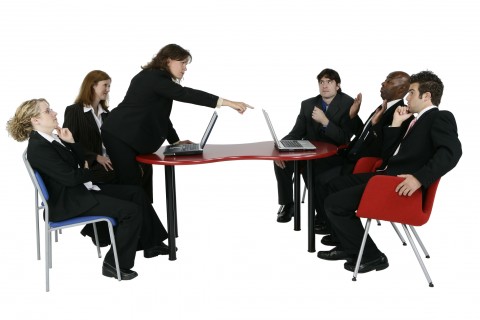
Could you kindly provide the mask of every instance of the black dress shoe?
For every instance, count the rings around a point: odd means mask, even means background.
[[[294,214],[294,207],[293,203],[285,205],[284,205],[282,209],[277,215],[277,222],[284,223],[289,222],[292,218]]]
[[[364,273],[369,272],[374,270],[379,271],[386,269],[389,265],[387,257],[382,253],[378,258],[372,259],[368,261],[363,261],[363,258],[361,263],[362,264],[360,264],[358,273]],[[355,261],[349,261],[344,264],[344,268],[349,271],[354,272],[356,263],[356,259]]]
[[[346,260],[351,261],[353,258],[353,256],[342,250],[336,247],[329,251],[318,251],[317,256],[319,258],[325,260],[333,261],[338,260]]]
[[[160,245],[147,249],[144,250],[144,257],[147,258],[151,258],[155,257],[159,255],[168,255],[170,251],[170,247],[162,242]],[[178,248],[175,249],[178,250]]]
[[[319,224],[315,224],[314,227],[314,232],[315,234],[319,234],[326,235],[331,234],[331,228],[325,223],[321,223]]]
[[[330,234],[331,235],[326,235],[321,239],[321,243],[324,245],[329,246],[336,246],[340,245],[340,243],[334,236]]]
[[[102,268],[102,275],[109,277],[117,278],[117,273],[116,268],[105,262],[104,261]],[[138,276],[138,273],[134,271],[133,270],[120,268],[120,272],[121,280],[129,280],[133,279]]]

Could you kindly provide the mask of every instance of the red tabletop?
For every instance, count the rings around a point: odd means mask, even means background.
[[[337,151],[337,147],[332,144],[324,142],[310,141],[318,148],[313,151],[279,152],[275,147],[273,141],[258,142],[241,144],[207,144],[202,154],[196,155],[166,156],[163,154],[165,147],[161,147],[157,152],[150,154],[138,155],[136,158],[138,162],[159,165],[189,165],[209,163],[225,161],[240,160],[308,160],[326,157],[334,155]]]

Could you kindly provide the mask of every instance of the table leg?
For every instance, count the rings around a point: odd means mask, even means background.
[[[178,221],[176,196],[176,186],[175,169],[173,165],[172,167],[172,184],[173,202],[174,217],[175,225],[175,236],[178,237]]]
[[[308,252],[315,252],[315,243],[314,222],[315,214],[314,201],[314,197],[315,193],[314,188],[315,187],[314,180],[314,173],[313,160],[307,160],[307,177],[308,199]]]
[[[301,229],[300,224],[300,181],[301,177],[299,167],[299,163],[298,161],[294,161],[294,229],[295,231],[299,231]]]
[[[168,242],[170,249],[169,256],[169,260],[176,260],[176,235],[175,231],[176,221],[176,212],[175,195],[174,166],[165,165],[165,180],[166,192],[167,214]]]

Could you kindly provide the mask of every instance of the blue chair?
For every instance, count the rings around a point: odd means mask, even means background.
[[[37,224],[36,228],[37,232],[37,259],[40,259],[39,238],[39,210],[44,208],[45,232],[45,253],[46,291],[49,292],[49,269],[52,268],[52,249],[51,232],[57,231],[63,229],[93,223],[94,230],[97,247],[98,258],[101,258],[100,248],[98,242],[97,232],[95,224],[97,222],[103,221],[107,222],[109,231],[110,239],[114,255],[116,269],[117,271],[117,280],[121,280],[118,258],[115,241],[113,228],[116,224],[116,220],[113,218],[105,216],[83,216],[55,222],[49,221],[49,212],[48,201],[49,195],[41,175],[37,171],[33,169],[28,161],[26,151],[25,151],[23,155],[24,162],[35,189],[36,204],[36,220]],[[38,206],[38,197],[39,195],[42,202]]]

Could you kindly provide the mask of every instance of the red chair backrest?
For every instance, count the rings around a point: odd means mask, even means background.
[[[423,212],[426,213],[431,214],[437,189],[440,181],[440,178],[437,180],[428,187],[425,193],[425,195],[423,201]]]
[[[383,162],[381,158],[377,157],[363,157],[359,159],[358,159],[355,165],[353,172],[355,174],[371,172],[373,172],[378,168],[381,166],[382,162]]]
[[[378,175],[370,179],[364,192],[359,206],[357,210],[357,216],[363,218],[369,218],[401,223],[416,226],[420,226],[426,223],[430,217],[439,180],[435,181],[424,193],[419,189],[411,197],[403,196],[399,196],[395,191],[396,186],[404,179],[402,178],[391,176]]]

